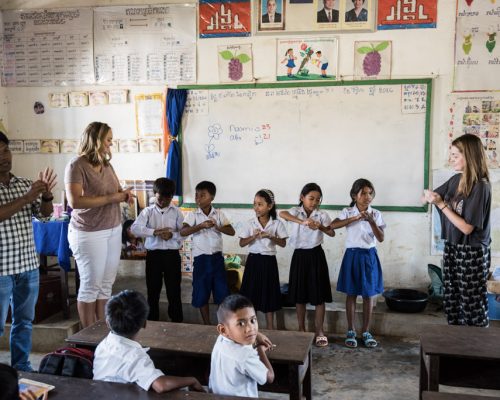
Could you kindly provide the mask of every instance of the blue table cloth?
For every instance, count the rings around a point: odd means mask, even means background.
[[[33,220],[33,226],[35,246],[37,253],[40,254],[52,256],[57,256],[59,265],[68,272],[71,268],[70,260],[71,252],[68,240],[68,231],[69,221],[50,221],[44,222],[34,219]]]

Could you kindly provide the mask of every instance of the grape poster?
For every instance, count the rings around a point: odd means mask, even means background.
[[[253,67],[252,44],[243,44],[241,45],[226,45],[218,46],[219,72],[219,82],[224,83],[253,82]]]
[[[311,39],[297,39],[277,40],[276,79],[280,81],[313,80],[337,80],[338,56],[338,40],[335,38],[313,38]]]
[[[391,41],[374,41],[364,42],[355,42],[354,47],[354,79],[390,79],[391,73],[392,43]]]

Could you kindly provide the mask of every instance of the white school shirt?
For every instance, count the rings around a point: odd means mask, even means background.
[[[241,230],[239,236],[241,238],[247,238],[253,235],[255,230],[257,230],[268,233],[272,236],[280,238],[288,238],[287,231],[282,221],[275,219],[270,219],[264,228],[262,226],[256,216],[247,222]],[[276,244],[268,238],[258,238],[248,245],[249,253],[253,253],[265,255],[276,255]]]
[[[368,221],[358,220],[346,226],[346,240],[345,244],[346,248],[361,248],[368,249],[376,246],[376,238]],[[359,215],[360,212],[355,204],[353,207],[348,207],[343,209],[337,219],[344,220]],[[373,217],[378,227],[383,230],[386,226],[381,214],[379,211],[369,206],[367,210],[368,212],[373,213]]]
[[[211,367],[209,381],[209,387],[210,391],[216,394],[238,396],[253,397],[258,398],[258,384],[262,385],[267,382],[267,368],[261,361],[257,352],[252,345],[241,345],[221,335],[217,339],[211,354]]]
[[[215,226],[208,229],[203,229],[193,234],[192,253],[194,257],[204,254],[210,255],[218,252],[222,252],[223,246],[222,233],[216,230]],[[208,216],[199,208],[194,211],[188,212],[184,220],[184,223],[191,227],[199,224],[209,219],[214,219],[216,222],[216,226],[220,227],[230,225],[230,221],[221,210],[217,210],[212,207]]]
[[[322,244],[324,235],[322,231],[318,230],[314,230],[304,225],[293,222],[289,222],[289,226],[290,238],[289,242],[292,247],[296,249],[311,249],[317,247],[318,245]],[[294,207],[288,211],[292,215],[303,220],[309,218],[320,223],[324,226],[330,225],[332,220],[326,212],[321,210],[314,210],[308,218],[303,206],[299,207]]]
[[[180,236],[180,230],[182,226],[184,218],[182,213],[177,206],[170,205],[164,208],[160,208],[156,203],[142,210],[138,217],[131,226],[131,232],[136,236],[145,237],[145,248],[148,250],[176,250],[181,248],[184,238]],[[153,235],[155,229],[161,229],[163,228],[170,228],[173,234],[172,238],[168,240],[164,240],[159,237]]]
[[[164,375],[162,371],[156,368],[147,352],[150,348],[142,348],[138,342],[110,332],[101,342],[97,347],[94,354],[93,371],[93,379],[111,382],[126,383],[135,383],[143,389],[147,391],[155,380],[159,377]]]

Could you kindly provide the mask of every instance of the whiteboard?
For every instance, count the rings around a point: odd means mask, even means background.
[[[241,85],[236,87],[212,86],[189,87],[187,103],[182,122],[183,201],[186,206],[194,205],[195,185],[202,180],[213,181],[217,187],[216,204],[221,207],[251,207],[255,193],[263,187],[274,191],[278,205],[287,206],[298,203],[301,189],[307,182],[316,182],[321,186],[323,193],[322,208],[339,209],[350,202],[349,191],[355,179],[363,177],[371,180],[377,190],[373,205],[383,210],[414,211],[426,211],[420,200],[422,190],[428,186],[429,135],[432,83],[430,79],[340,82],[284,85],[279,84]]]

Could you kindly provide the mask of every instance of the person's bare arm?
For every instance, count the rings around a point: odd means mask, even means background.
[[[159,377],[152,383],[151,387],[154,391],[158,393],[162,393],[185,387],[188,387],[192,390],[200,392],[206,392],[202,386],[196,378],[192,377],[184,377],[168,376],[164,375]]]
[[[235,235],[235,231],[231,224],[227,224],[229,225],[219,226],[215,226],[215,229],[224,234],[225,234],[229,236],[233,236]]]
[[[183,237],[188,236],[199,231],[203,229],[207,229],[212,227],[215,225],[215,221],[211,219],[208,219],[201,223],[200,224],[191,226],[185,223],[184,222],[183,226],[180,231],[180,235]]]
[[[66,185],[66,193],[70,207],[74,209],[86,209],[104,206],[108,204],[124,202],[129,200],[132,195],[130,189],[123,190],[112,194],[100,196],[84,196],[82,185],[78,183],[70,183]]]
[[[266,366],[267,370],[267,383],[271,383],[273,382],[275,377],[273,368],[266,354],[266,346],[264,345],[258,345],[257,348],[257,352],[262,363]]]

